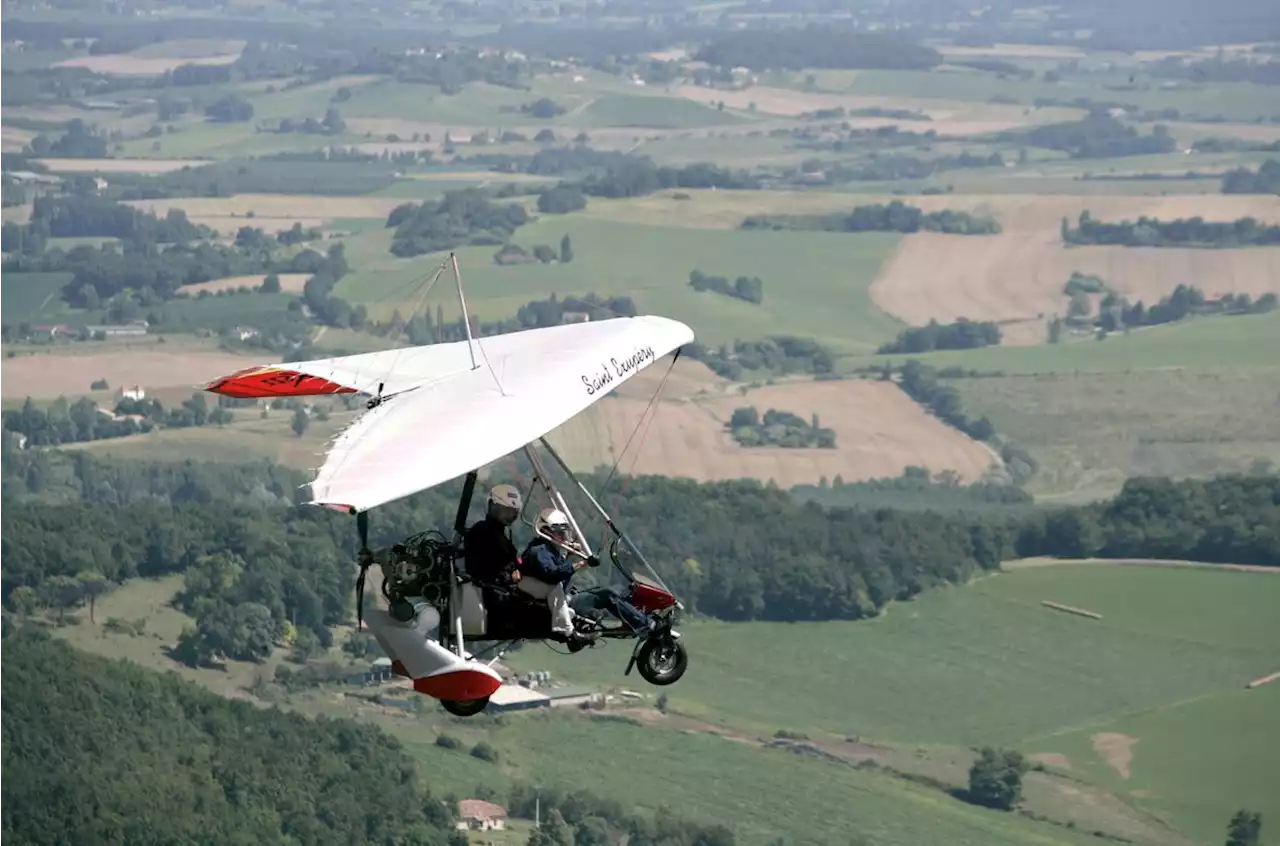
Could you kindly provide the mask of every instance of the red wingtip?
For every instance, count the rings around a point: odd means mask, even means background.
[[[319,377],[297,371],[268,366],[248,368],[215,380],[207,384],[203,390],[236,398],[268,398],[358,393],[356,389]]]
[[[467,701],[487,698],[497,691],[502,682],[493,676],[473,669],[460,669],[451,672],[434,675],[414,680],[414,687],[416,691],[437,699],[456,701]]]

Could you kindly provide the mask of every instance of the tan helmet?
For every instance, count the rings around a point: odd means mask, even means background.
[[[489,493],[487,510],[489,514],[508,526],[517,519],[522,510],[523,502],[521,494],[515,486],[508,484],[500,484],[491,489]]]

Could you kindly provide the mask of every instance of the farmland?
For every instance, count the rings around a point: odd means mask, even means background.
[[[72,397],[87,393],[91,382],[104,378],[112,387],[138,384],[149,390],[180,387],[194,390],[203,383],[255,363],[253,358],[207,349],[183,349],[181,345],[172,350],[152,339],[141,339],[135,343],[101,346],[88,342],[65,352],[27,354],[3,358],[3,397],[53,398],[59,396]]]
[[[981,238],[959,238],[931,233],[906,235],[870,290],[877,306],[909,323],[920,324],[934,318],[947,323],[961,316],[977,320],[1026,320],[1031,324],[1009,334],[1013,342],[1038,343],[1043,341],[1043,317],[1065,313],[1066,299],[1061,289],[1073,271],[1101,276],[1114,289],[1135,301],[1154,303],[1179,284],[1196,285],[1210,294],[1247,293],[1254,297],[1269,292],[1280,292],[1280,248],[1223,250],[1073,246],[1063,245],[1058,228],[1064,216],[1073,222],[1084,209],[1104,220],[1134,219],[1141,216],[1169,219],[1197,216],[1214,221],[1253,216],[1264,221],[1280,220],[1280,200],[1273,198],[1192,197],[1107,198],[967,197],[954,205],[991,208],[1004,227],[1002,234]]]
[[[456,249],[470,314],[481,322],[510,320],[531,302],[596,293],[687,323],[704,349],[652,367],[548,436],[573,467],[704,480],[755,479],[781,487],[891,478],[914,466],[970,483],[1019,450],[1038,463],[1019,490],[860,485],[830,522],[912,518],[936,501],[963,545],[982,548],[1002,520],[1040,519],[1055,529],[1051,508],[1109,498],[1130,478],[1273,474],[1280,465],[1280,313],[1204,315],[1104,334],[1069,328],[1049,344],[1048,322],[1069,308],[1062,288],[1073,272],[1097,275],[1116,293],[1151,306],[1182,283],[1215,295],[1280,293],[1280,249],[1065,246],[1059,226],[1086,211],[1100,221],[1190,218],[1280,224],[1280,197],[1260,173],[1249,194],[1224,194],[1224,174],[1277,159],[1280,118],[1271,74],[1275,43],[1254,46],[1208,27],[1201,47],[1178,12],[1146,32],[1121,32],[1074,7],[951,13],[950,4],[868,4],[853,16],[729,3],[642,13],[625,4],[372,4],[142,4],[128,0],[82,9],[18,0],[6,5],[5,82],[5,224],[27,224],[45,195],[96,194],[105,213],[6,230],[4,408],[83,396],[113,407],[119,388],[136,384],[171,408],[210,379],[253,364],[391,348],[415,333],[370,326],[420,314],[460,317],[452,278],[423,289],[449,252],[397,258],[387,217],[396,207],[472,187],[531,216],[512,232],[451,214],[433,224]],[[49,581],[36,582],[33,611],[6,595],[6,628],[26,615],[79,648],[177,672],[228,697],[380,725],[406,745],[438,795],[503,795],[515,783],[590,789],[627,807],[727,824],[740,844],[922,844],[1211,846],[1239,807],[1261,811],[1274,840],[1279,777],[1280,681],[1247,691],[1247,681],[1280,670],[1280,572],[1035,560],[888,604],[875,619],[726,622],[691,613],[680,625],[692,658],[688,676],[661,692],[623,674],[627,648],[609,644],[566,658],[533,643],[507,653],[504,663],[623,697],[600,712],[567,708],[456,720],[394,683],[373,690],[332,681],[285,688],[277,668],[363,667],[344,650],[349,624],[305,658],[279,647],[261,664],[229,660],[221,670],[180,666],[166,651],[194,621],[169,603],[185,578],[127,579],[67,626],[53,625]],[[323,398],[304,433],[293,432],[293,409],[235,408],[233,421],[64,445],[76,454],[130,461],[262,461],[310,471],[362,408]],[[998,235],[741,230],[746,216],[836,214],[896,200],[927,212],[962,211],[998,220]],[[308,557],[295,575],[272,556],[244,563],[246,593],[217,601],[263,604],[275,621],[322,601],[325,624],[336,618],[334,555]],[[734,369],[734,344],[784,335],[813,340],[832,353],[837,379],[749,369],[737,382],[715,375],[698,358]],[[987,811],[959,800],[976,747],[986,743],[1034,755],[1018,812]],[[743,406],[791,412],[835,432],[835,449],[738,446],[725,424]],[[1001,345],[879,356],[905,328],[963,318],[1000,322]],[[925,409],[882,371],[911,360],[937,368],[943,407],[991,422],[995,435],[979,443]],[[823,591],[814,574],[844,558],[815,556],[803,538],[762,552],[761,581]],[[784,43],[795,26],[815,24],[814,43],[847,29],[891,31],[935,48],[889,55]],[[280,293],[238,293],[307,248],[322,254],[341,243],[349,268],[330,290],[301,273],[280,273]],[[30,326],[100,324],[147,319],[146,337],[72,342]],[[679,552],[672,561],[722,579],[759,551]],[[760,279],[761,301],[690,286],[690,272]],[[587,205],[565,214],[539,211],[538,190],[580,182]],[[219,233],[210,243],[158,236],[174,209]],[[309,552],[311,525],[290,515],[280,542]],[[37,469],[12,488],[43,480],[39,438],[12,462]],[[498,265],[503,241],[554,257]],[[120,552],[87,542],[80,574]],[[298,224],[322,231],[302,244],[272,237]],[[213,495],[203,489],[171,497],[175,514]],[[141,636],[106,629],[110,618],[147,621]],[[1045,599],[1102,614],[1097,621],[1046,609]],[[902,552],[855,538],[870,563]],[[132,227],[116,200],[162,219]],[[231,247],[242,227],[261,228],[269,238]],[[498,751],[492,764],[465,752],[480,740]],[[694,59],[723,39],[724,66]],[[119,473],[141,492],[149,471]],[[460,751],[435,745],[441,733],[462,739]]]
[[[587,469],[624,458],[624,467],[634,474],[685,477],[701,481],[743,478],[770,479],[783,488],[840,477],[847,481],[898,476],[907,465],[925,466],[935,473],[950,469],[969,482],[979,479],[997,457],[987,448],[930,416],[893,384],[862,381],[798,382],[754,388],[730,395],[661,402],[654,411],[643,442],[622,453],[648,407],[650,398],[609,398],[563,427],[556,435],[570,446],[579,465]],[[725,429],[735,407],[756,405],[762,414],[771,407],[808,417],[811,413],[837,434],[835,450],[740,447]]]
[[[493,248],[461,248],[458,253],[468,291],[468,306],[483,319],[507,319],[529,301],[549,296],[590,293],[630,296],[641,310],[678,316],[691,325],[705,343],[715,344],[770,334],[796,334],[815,337],[838,348],[863,351],[895,334],[900,325],[872,307],[866,291],[883,258],[896,242],[896,235],[882,233],[848,236],[819,233],[763,233],[702,231],[684,226],[633,225],[583,214],[546,215],[516,231],[512,241],[528,248],[540,243],[556,245],[565,234],[571,237],[575,259],[570,264],[497,266],[492,261]],[[356,269],[339,283],[336,292],[356,303],[366,303],[372,316],[385,318],[412,301],[406,285],[433,272],[438,258],[397,259],[387,252],[391,237],[383,230],[346,239],[348,259]],[[739,275],[760,276],[765,284],[764,302],[759,306],[691,289],[688,276],[696,268],[733,278]],[[448,294],[436,290],[426,306],[445,301],[446,315],[455,319],[458,313]]]

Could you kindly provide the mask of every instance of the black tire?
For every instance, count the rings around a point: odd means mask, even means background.
[[[648,682],[656,686],[665,686],[673,684],[682,677],[688,667],[688,658],[687,651],[681,641],[665,634],[648,639],[637,654],[636,665],[641,676]]]
[[[473,716],[485,710],[489,702],[489,697],[474,700],[440,700],[441,704],[447,712],[458,717],[468,717]]]

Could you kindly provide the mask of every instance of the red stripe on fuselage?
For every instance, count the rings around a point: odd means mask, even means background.
[[[216,380],[205,386],[205,390],[235,398],[269,398],[358,393],[356,389],[336,383],[330,380],[296,371],[277,368],[249,368]]]
[[[466,701],[487,698],[497,691],[501,684],[500,680],[488,674],[470,669],[461,669],[450,672],[434,675],[414,680],[414,687],[417,692],[439,699],[454,701]]]

